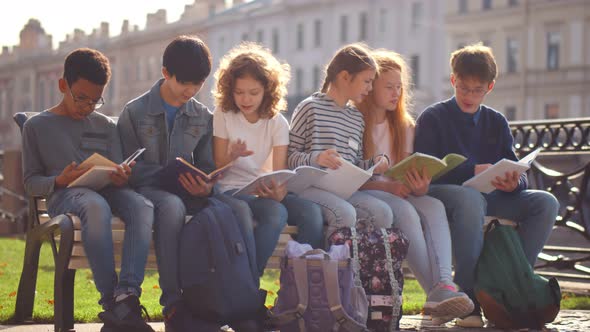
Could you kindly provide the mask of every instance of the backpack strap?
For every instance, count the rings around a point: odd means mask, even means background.
[[[335,323],[332,330],[335,332],[339,331],[341,326],[348,332],[366,331],[365,327],[354,320],[346,313],[342,305],[339,292],[340,290],[338,275],[338,261],[332,260],[324,260],[322,263],[322,271],[323,271],[327,297],[329,307],[335,321]]]
[[[387,232],[385,228],[381,228],[381,231],[385,249],[386,259],[386,268],[389,275],[390,280],[390,284],[392,291],[392,298],[393,302],[392,309],[392,318],[390,322],[390,331],[396,331],[396,324],[399,317],[399,313],[401,305],[401,302],[399,292],[399,285],[395,277],[393,269],[393,262],[391,254],[391,250]]]
[[[306,331],[305,321],[303,317],[308,305],[308,284],[307,261],[306,259],[295,259],[290,260],[293,267],[295,286],[297,291],[299,304],[295,308],[285,311],[278,315],[272,315],[272,321],[280,325],[283,325],[295,319],[298,319],[299,331],[304,332]],[[287,257],[284,257],[285,261],[287,262]]]
[[[353,263],[354,285],[356,287],[361,287],[362,289],[362,286],[360,278],[360,264],[359,260],[358,239],[356,229],[354,226],[350,228],[353,247],[352,263]]]

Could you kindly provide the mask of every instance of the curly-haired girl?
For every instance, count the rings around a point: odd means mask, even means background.
[[[214,138],[214,158],[217,167],[222,167],[231,162],[235,163],[219,182],[221,190],[230,194],[264,173],[287,168],[287,150],[289,143],[289,126],[287,120],[280,113],[286,106],[287,83],[290,77],[288,64],[282,64],[266,49],[255,43],[242,43],[231,50],[221,60],[219,68],[215,74],[216,82],[215,101],[216,107],[213,124]],[[269,185],[261,184],[255,195],[242,195],[236,196],[248,202],[257,222],[254,232],[256,244],[257,262],[261,275],[268,259],[271,255],[281,232],[286,223],[299,226],[298,242],[308,243],[317,248],[321,245],[323,220],[319,206],[287,192],[286,183],[277,183],[273,181]]]

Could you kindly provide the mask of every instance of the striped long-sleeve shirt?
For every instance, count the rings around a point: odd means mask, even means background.
[[[334,100],[322,93],[315,93],[303,101],[297,106],[294,112],[291,123],[288,164],[291,169],[304,165],[320,167],[317,163],[317,156],[326,149],[334,149],[346,160],[364,169],[370,168],[372,161],[363,159],[363,143],[364,121],[361,113],[355,108],[351,106],[339,107]]]

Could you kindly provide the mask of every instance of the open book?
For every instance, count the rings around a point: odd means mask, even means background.
[[[507,159],[502,159],[484,171],[476,175],[463,183],[463,186],[471,187],[483,193],[490,193],[496,189],[491,182],[497,178],[495,177],[505,178],[507,172],[517,171],[519,175],[528,170],[542,148],[538,148],[530,153],[519,161],[515,161]]]
[[[317,183],[313,183],[314,187],[331,192],[346,200],[366,182],[370,179],[373,174],[374,169],[379,165],[381,161],[367,170],[364,170],[349,162],[341,158],[342,165],[337,170],[328,169],[327,174],[320,179]]]
[[[327,172],[321,169],[310,166],[300,166],[293,170],[289,170],[287,169],[275,171],[261,175],[234,193],[233,195],[252,195],[256,193],[259,186],[262,182],[268,187],[272,182],[273,179],[278,186],[287,182],[287,191],[298,193],[306,189],[319,180],[323,176],[327,174]]]
[[[98,153],[94,153],[80,164],[78,167],[89,167],[89,170],[73,181],[67,186],[68,188],[73,187],[85,187],[97,191],[105,187],[111,183],[110,176],[113,172],[116,172],[119,165]],[[122,164],[129,164],[145,151],[145,148],[140,148],[128,157]]]
[[[417,171],[421,171],[425,166],[425,172],[430,176],[433,181],[439,178],[465,161],[465,157],[461,155],[452,153],[447,155],[442,159],[429,155],[417,152],[416,152],[396,164],[385,172],[383,175],[405,183],[405,175],[413,165]]]
[[[226,165],[209,173],[204,172],[181,157],[177,157],[173,162],[171,162],[159,171],[156,176],[159,185],[169,191],[177,194],[186,192],[179,180],[180,173],[181,174],[189,173],[196,177],[199,177],[207,183],[214,181],[220,176],[224,174],[234,163],[229,163]]]

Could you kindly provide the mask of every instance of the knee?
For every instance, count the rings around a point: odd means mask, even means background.
[[[420,225],[420,217],[417,212],[413,205],[408,202],[409,201],[404,200],[401,204],[398,204],[390,207],[392,214],[393,224],[398,224],[402,223],[414,225]]]
[[[442,200],[445,207],[455,212],[458,212],[467,217],[462,219],[469,219],[474,220],[480,219],[483,223],[483,216],[485,216],[487,208],[487,202],[482,194],[478,191],[472,188],[459,186],[455,186],[444,198],[436,197]]]
[[[541,211],[543,215],[547,215],[549,222],[550,220],[553,225],[556,217],[559,212],[559,208],[560,204],[556,197],[550,193],[545,191],[539,191],[535,193],[536,199],[536,206],[532,207],[532,209],[537,210],[537,209]]]
[[[156,226],[162,226],[162,224],[165,224],[164,228],[180,229],[185,222],[186,211],[186,207],[182,201],[178,196],[174,195],[167,195],[166,197],[160,200],[158,205],[155,211],[155,221]]]
[[[257,209],[260,215],[256,217],[259,219],[264,218],[263,223],[274,228],[280,228],[281,230],[285,227],[287,223],[288,213],[286,207],[282,204],[278,202],[271,199],[261,199],[264,200],[263,204]]]
[[[391,227],[394,221],[394,217],[393,212],[389,205],[384,202],[380,200],[375,200],[375,204],[371,208],[373,216],[373,221],[375,225],[381,228],[386,228]],[[412,208],[414,214],[415,214],[414,218],[419,221],[419,219],[414,209]]]
[[[101,196],[97,194],[83,194],[77,199],[80,199],[82,206],[82,213],[88,217],[84,219],[93,219],[91,227],[101,223],[108,222],[110,227],[110,220],[112,216],[111,209],[107,201]]]

